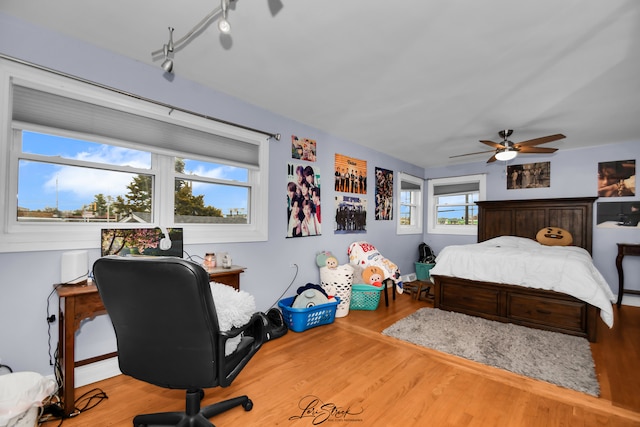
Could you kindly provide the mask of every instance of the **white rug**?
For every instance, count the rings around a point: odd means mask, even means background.
[[[553,332],[539,330],[431,308],[423,308],[385,329],[382,333],[395,338],[533,378],[592,395],[598,397],[600,389],[595,372],[595,368],[588,340],[584,338]]]

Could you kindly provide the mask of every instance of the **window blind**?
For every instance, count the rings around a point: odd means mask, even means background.
[[[12,110],[13,120],[44,126],[123,140],[159,148],[182,155],[189,154],[203,156],[253,167],[259,167],[259,145],[238,140],[160,120],[84,101],[14,84]]]

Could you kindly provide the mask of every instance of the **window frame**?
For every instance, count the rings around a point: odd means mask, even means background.
[[[428,233],[433,234],[471,235],[477,235],[477,225],[439,225],[437,222],[437,197],[434,188],[439,186],[474,183],[478,183],[479,187],[479,192],[478,201],[483,201],[486,197],[486,174],[476,174],[463,176],[440,178],[427,179],[427,189],[429,205],[429,214],[427,215]],[[452,195],[458,193],[451,193]]]
[[[70,78],[6,60],[0,58],[0,104],[4,113],[0,118],[0,152],[2,156],[0,163],[0,174],[4,179],[4,185],[0,185],[0,200],[4,201],[5,208],[0,211],[0,252],[82,249],[100,248],[100,230],[106,227],[129,228],[132,224],[98,223],[20,223],[16,217],[17,208],[18,160],[21,150],[14,138],[15,127],[108,144],[152,152],[152,168],[144,173],[154,174],[154,220],[150,223],[141,224],[142,227],[183,227],[185,243],[194,244],[263,241],[268,240],[268,201],[269,147],[268,138],[263,134],[212,120],[182,111],[169,111],[167,107]],[[257,146],[259,167],[226,161],[211,157],[133,142],[107,138],[12,121],[12,84],[24,86],[112,108],[116,106],[126,112],[164,121],[190,129],[195,129]],[[248,180],[249,192],[247,224],[201,224],[175,223],[173,208],[174,194],[160,193],[161,188],[172,188],[175,177],[174,166],[174,157],[196,158],[216,163],[249,168]]]
[[[401,172],[398,174],[397,195],[397,215],[396,232],[398,235],[413,234],[423,234],[424,203],[423,202],[424,179],[420,178]],[[417,196],[412,205],[415,209],[415,223],[410,225],[402,224],[402,218],[401,214],[402,206],[402,182],[405,181],[411,184],[417,185],[420,188],[410,191]]]

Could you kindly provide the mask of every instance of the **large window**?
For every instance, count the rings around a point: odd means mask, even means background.
[[[399,212],[397,226],[397,234],[421,234],[423,229],[422,225],[423,221],[423,179],[406,174],[400,172],[399,177]]]
[[[99,229],[106,227],[183,227],[186,241],[191,244],[267,240],[268,142],[264,135],[167,108],[103,89],[5,61],[0,61],[0,90],[2,134],[10,136],[0,140],[0,151],[3,155],[0,171],[6,179],[0,189],[4,207],[1,213],[0,251],[13,251],[99,247]]]
[[[485,175],[471,175],[458,177],[434,179],[428,180],[428,195],[430,203],[428,225],[430,233],[455,234],[477,234],[478,209],[476,202],[484,199],[485,189]]]

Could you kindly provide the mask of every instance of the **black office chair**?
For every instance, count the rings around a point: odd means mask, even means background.
[[[161,387],[186,390],[186,411],[138,415],[133,420],[134,426],[155,425],[211,426],[210,417],[240,405],[247,411],[252,409],[254,403],[245,395],[200,408],[200,402],[204,395],[204,387],[228,387],[264,342],[264,314],[256,312],[245,327],[220,332],[207,272],[200,265],[182,259],[169,257],[123,257],[109,256],[98,259],[93,266],[93,273],[98,290],[115,329],[120,370],[126,375]],[[242,339],[235,352],[225,357],[225,341],[242,333]]]

